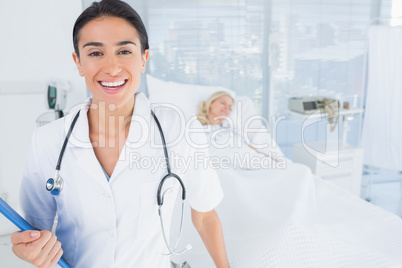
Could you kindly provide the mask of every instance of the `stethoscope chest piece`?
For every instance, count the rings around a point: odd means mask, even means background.
[[[58,174],[58,172],[57,171],[54,177],[55,178],[50,178],[47,180],[46,187],[47,191],[48,191],[53,195],[58,195],[61,191],[63,188],[63,184],[64,186],[63,180]]]

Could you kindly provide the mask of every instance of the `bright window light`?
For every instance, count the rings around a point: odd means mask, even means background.
[[[402,25],[402,1],[400,0],[392,0],[392,4],[391,15],[392,18],[391,25],[395,26],[398,25]]]

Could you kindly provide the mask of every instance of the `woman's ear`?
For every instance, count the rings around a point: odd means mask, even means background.
[[[79,74],[82,78],[84,75],[84,73],[82,69],[82,65],[81,67],[79,56],[74,52],[73,51],[72,56],[74,61],[76,65],[79,72]]]
[[[144,73],[145,71],[147,61],[149,57],[149,51],[147,48],[144,53],[142,55],[142,60],[141,73]]]

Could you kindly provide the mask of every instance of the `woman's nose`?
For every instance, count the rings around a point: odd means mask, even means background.
[[[116,56],[112,55],[105,57],[105,62],[103,67],[103,71],[108,74],[112,76],[114,76],[120,73],[122,69],[122,67]]]

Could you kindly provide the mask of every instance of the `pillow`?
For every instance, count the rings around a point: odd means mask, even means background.
[[[235,92],[224,87],[210,86],[204,86],[164,81],[153,77],[147,74],[146,78],[148,94],[150,102],[155,104],[158,103],[168,103],[178,107],[184,114],[187,119],[197,114],[200,106],[203,101],[207,100],[209,96],[218,91],[225,91],[235,99],[233,109],[229,117],[232,121],[234,127],[238,129],[245,126],[246,123],[250,127],[258,128],[263,126],[261,119],[258,115],[253,102],[248,96],[243,96],[235,97]],[[257,117],[257,119],[251,121],[247,122],[252,117]]]
[[[173,104],[182,110],[187,120],[197,114],[202,101],[207,100],[209,96],[218,91],[224,91],[229,93],[235,100],[234,106],[229,118],[233,124],[234,129],[243,135],[247,135],[247,140],[257,148],[267,152],[272,151],[276,152],[279,156],[283,155],[276,143],[272,138],[270,134],[272,130],[266,128],[264,124],[256,110],[253,102],[251,98],[247,96],[240,96],[236,97],[234,91],[222,87],[212,86],[204,86],[164,81],[153,77],[147,73],[146,80],[147,88],[150,102],[155,104],[158,103],[166,103]],[[243,132],[246,126],[250,130],[247,134]],[[278,148],[275,150],[271,147]]]
[[[225,91],[235,99],[233,109],[229,117],[235,128],[239,129],[250,122],[247,122],[249,118],[258,115],[253,102],[248,96],[243,96],[235,97],[235,92],[224,87],[212,86],[204,86],[164,81],[151,76],[152,75],[147,74],[146,79],[148,93],[150,102],[155,104],[158,103],[167,103],[178,107],[184,114],[187,119],[197,114],[200,106],[203,101],[207,100],[209,96],[218,91]],[[258,120],[253,120],[249,126],[258,128],[263,126],[262,121],[257,119]]]
[[[234,99],[235,95],[235,92],[231,90],[222,87],[212,86],[204,86],[171,82],[164,81],[153,77],[147,74],[146,79],[147,88],[148,92],[148,96],[151,103],[167,103],[172,104],[180,108],[183,112],[187,118],[197,114],[202,101],[205,101],[209,96],[218,91],[223,91],[228,92]]]

